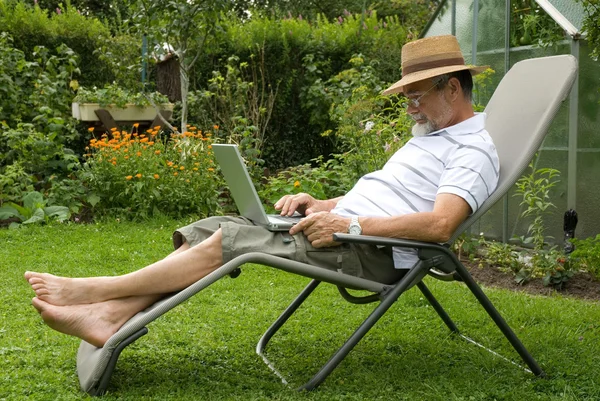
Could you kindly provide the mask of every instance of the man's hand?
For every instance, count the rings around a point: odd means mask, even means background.
[[[346,233],[350,224],[351,219],[327,212],[313,212],[290,229],[290,234],[295,235],[296,233],[303,232],[314,248],[320,248],[340,245],[340,243],[333,240],[333,234],[339,232]]]
[[[276,202],[274,206],[276,210],[280,210],[280,216],[292,216],[296,211],[303,215],[307,216],[313,213],[323,211],[330,211],[335,206],[335,202],[327,200],[317,200],[310,195],[305,193],[299,193],[299,194],[283,196],[280,200]]]

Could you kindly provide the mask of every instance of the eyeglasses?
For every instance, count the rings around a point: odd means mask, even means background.
[[[438,85],[438,83],[434,83],[429,89],[415,99],[407,98],[407,102],[406,107],[411,106],[417,108],[420,106],[420,100],[426,95],[434,88]]]

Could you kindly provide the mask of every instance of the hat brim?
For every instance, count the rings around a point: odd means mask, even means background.
[[[382,94],[387,95],[395,94],[404,92],[404,87],[407,85],[424,80],[448,73],[464,70],[469,70],[472,76],[479,74],[489,68],[488,66],[455,65],[457,66],[449,66],[434,68],[416,72],[409,74],[382,92]]]

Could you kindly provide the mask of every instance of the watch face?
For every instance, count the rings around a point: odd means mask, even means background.
[[[361,227],[358,225],[351,225],[349,228],[349,234],[358,235],[360,235],[362,230],[361,231]]]

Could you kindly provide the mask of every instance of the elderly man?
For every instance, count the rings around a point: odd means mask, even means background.
[[[274,233],[243,218],[227,217],[212,217],[177,230],[173,237],[176,250],[164,259],[132,273],[113,277],[66,278],[43,273],[26,272],[25,277],[37,295],[31,302],[50,327],[100,347],[132,316],[168,294],[185,288],[240,254],[259,251],[383,282],[395,282],[416,262],[415,252],[354,244],[339,244],[333,241],[332,233],[341,232],[439,242],[448,240],[463,220],[477,209],[496,187],[500,167],[494,145],[484,127],[485,115],[474,113],[471,102],[472,76],[485,68],[465,65],[458,43],[452,35],[421,39],[407,44],[402,49],[402,79],[386,90],[384,94],[403,93],[408,99],[407,111],[414,119],[413,138],[389,160],[383,169],[366,175],[344,197],[319,201],[307,194],[283,196],[274,206],[283,215],[291,215],[297,211],[307,216],[286,234]]]

